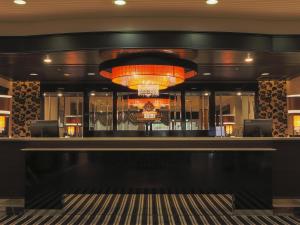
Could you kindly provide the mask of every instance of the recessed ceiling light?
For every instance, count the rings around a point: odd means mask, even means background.
[[[212,74],[209,72],[204,72],[203,75],[206,76],[210,76]]]
[[[25,5],[27,2],[24,0],[14,0],[14,3],[20,5]]]
[[[90,96],[95,96],[96,94],[94,91],[90,93]]]
[[[35,73],[31,73],[28,75],[33,76],[37,76],[39,74]]]
[[[271,74],[267,72],[266,72],[264,73],[262,73],[261,76],[267,76]]]
[[[203,95],[205,96],[209,96],[209,92],[204,92]]]
[[[242,94],[243,93],[239,91],[235,94],[238,96],[241,96]]]
[[[62,97],[63,95],[62,91],[61,93],[60,91],[57,95],[58,97]]]
[[[43,59],[44,63],[48,64],[52,63],[52,59],[47,55],[45,59],[44,57],[44,61]]]
[[[218,3],[218,0],[206,0],[206,4],[210,5],[214,5]]]
[[[126,1],[124,0],[114,0],[114,4],[120,6],[126,5]]]
[[[251,57],[250,53],[248,53],[246,59],[245,57],[245,62],[248,63],[250,63],[254,61],[253,57]]]
[[[88,76],[94,76],[96,74],[94,72],[90,72],[89,71]]]

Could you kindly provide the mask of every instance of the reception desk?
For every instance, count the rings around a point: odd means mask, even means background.
[[[115,138],[80,138],[76,139],[52,138],[8,139],[1,139],[0,142],[3,147],[1,162],[1,170],[5,164],[7,170],[1,172],[7,179],[7,183],[0,190],[2,196],[25,196],[25,205],[27,209],[35,208],[60,209],[64,206],[62,199],[64,194],[73,193],[210,193],[224,193],[233,195],[233,205],[235,210],[272,209],[272,198],[279,196],[291,195],[296,196],[299,189],[294,187],[299,182],[294,178],[299,170],[293,169],[298,166],[293,160],[287,163],[286,158],[297,156],[296,148],[300,146],[300,139],[296,138],[191,138],[187,137],[165,138],[144,137],[134,138]],[[39,205],[34,202],[40,196],[51,192],[53,201]],[[294,171],[287,176],[286,171],[287,165]],[[285,185],[280,184],[285,181]]]

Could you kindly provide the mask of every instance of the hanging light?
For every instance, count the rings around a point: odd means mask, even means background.
[[[153,96],[159,96],[159,91],[183,83],[188,78],[195,76],[197,73],[197,65],[193,62],[178,58],[166,53],[142,53],[144,54],[138,53],[107,61],[101,64],[99,70],[99,74],[104,77],[111,79],[113,83],[128,87],[133,90],[137,90],[139,95],[148,97]]]
[[[168,108],[170,105],[170,99],[168,98],[129,98],[128,101],[128,106],[137,107],[139,109],[143,109],[146,103],[151,103],[154,107],[156,109],[164,108]]]

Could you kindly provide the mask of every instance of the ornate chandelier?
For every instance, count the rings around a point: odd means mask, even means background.
[[[187,79],[196,75],[197,73],[197,65],[190,61],[182,59],[166,53],[136,53],[104,62],[100,65],[99,74],[104,77],[111,79],[113,83],[128,87],[133,90],[137,90],[139,96],[144,96],[148,97],[153,96],[159,96],[159,91],[182,83]]]
[[[137,120],[140,121],[159,121],[161,116],[160,111],[164,109],[169,109],[170,105],[170,99],[167,97],[147,98],[139,98],[135,97],[137,98],[129,98],[128,101],[128,106],[136,108],[140,111],[137,115]]]
[[[144,109],[144,108],[147,103],[151,103],[154,107],[154,109],[167,108],[169,108],[170,104],[170,99],[168,98],[131,98],[133,99],[128,99],[128,105],[130,106],[137,107],[139,109]]]

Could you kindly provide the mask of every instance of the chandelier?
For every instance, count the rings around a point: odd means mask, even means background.
[[[140,111],[137,115],[137,120],[142,122],[151,121],[159,121],[161,117],[160,111],[164,109],[169,109],[170,105],[170,100],[168,96],[164,96],[166,97],[148,98],[143,98],[139,97],[131,98],[128,99],[128,106],[136,108]]]
[[[112,80],[113,83],[128,87],[130,89],[138,91],[138,95],[147,97],[154,96],[159,96],[159,91],[182,83],[187,79],[196,75],[197,73],[197,65],[190,61],[176,57],[176,56],[164,53],[136,53],[106,61],[99,66],[99,74],[104,77]]]
[[[139,109],[144,109],[146,104],[149,103],[151,103],[154,107],[154,109],[167,108],[169,108],[170,104],[170,99],[168,98],[131,98],[133,99],[128,99],[128,105],[133,107],[137,107]]]

